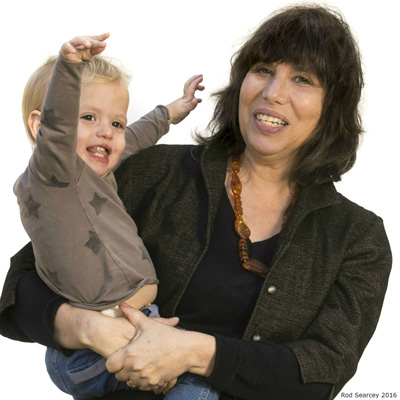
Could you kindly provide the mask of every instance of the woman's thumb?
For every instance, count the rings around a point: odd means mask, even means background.
[[[132,325],[137,326],[140,322],[142,317],[145,317],[143,313],[141,311],[134,308],[130,306],[126,303],[122,303],[121,305],[120,303],[120,308],[124,314],[126,318],[130,321]]]

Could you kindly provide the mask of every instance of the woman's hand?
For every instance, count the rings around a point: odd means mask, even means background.
[[[106,358],[130,343],[136,333],[135,327],[124,317],[118,318],[114,318],[106,316],[97,311],[93,311],[74,307],[67,303],[63,303],[56,313],[54,329],[54,336],[57,343],[62,347],[70,349],[78,349],[89,348],[99,354]],[[166,319],[160,318],[159,321],[167,325],[174,326],[178,323],[178,318]]]
[[[118,381],[126,381],[142,390],[152,390],[156,392],[162,389],[169,390],[171,382],[180,375],[187,371],[209,377],[214,367],[216,346],[214,337],[200,333],[180,330],[167,326],[152,318],[148,318],[138,311],[124,304],[121,309],[129,320],[136,327],[137,332],[132,342],[108,358],[106,366],[110,373],[115,373]]]
[[[97,311],[93,311],[74,307],[67,303],[63,303],[58,310],[55,317],[54,334],[55,339],[60,346],[70,349],[78,349],[89,348],[99,354],[106,358],[129,343],[135,335],[136,331],[135,327],[125,318],[112,318],[104,315]]]

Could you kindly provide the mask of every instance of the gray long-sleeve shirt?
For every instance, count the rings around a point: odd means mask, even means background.
[[[81,78],[85,63],[70,63],[60,56],[56,64],[46,97],[41,118],[41,125],[37,140],[37,144],[27,168],[13,186],[18,200],[22,222],[33,243],[37,271],[44,282],[55,292],[68,299],[74,305],[83,308],[101,310],[110,308],[129,298],[145,285],[158,283],[151,259],[138,233],[135,223],[127,213],[117,193],[117,185],[112,172],[102,179],[76,154],[76,148]],[[168,113],[165,107],[157,107],[126,130],[126,156],[156,143],[169,130]]]

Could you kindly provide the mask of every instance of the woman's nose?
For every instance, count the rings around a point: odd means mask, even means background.
[[[263,91],[263,98],[273,103],[285,104],[287,100],[288,94],[288,85],[285,77],[277,74],[270,77],[266,83],[265,87]]]

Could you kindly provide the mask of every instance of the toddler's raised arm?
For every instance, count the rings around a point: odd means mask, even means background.
[[[122,158],[123,159],[139,151],[156,144],[159,139],[169,131],[169,125],[179,123],[193,111],[202,100],[195,97],[196,91],[200,91],[204,90],[204,86],[200,85],[203,79],[203,75],[194,75],[185,83],[183,96],[177,99],[166,106],[158,106],[137,121],[127,126],[125,134],[126,146]]]

